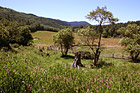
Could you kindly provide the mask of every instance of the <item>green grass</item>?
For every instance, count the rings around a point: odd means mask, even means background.
[[[90,66],[90,62],[93,60],[82,60],[82,63],[86,66],[82,68],[77,68],[75,69],[70,67],[73,61],[72,54],[70,57],[62,58],[60,53],[55,51],[44,51],[44,53],[40,53],[38,49],[35,49],[31,47],[25,47],[23,48],[19,48],[18,53],[8,52],[0,52],[0,91],[7,93],[15,92],[19,92],[23,93],[27,92],[40,93],[52,93],[56,92],[61,93],[89,93],[93,92],[106,93],[114,93],[119,92],[124,93],[126,92],[139,93],[140,89],[140,63],[132,63],[125,59],[121,59],[107,58],[101,57],[99,62],[101,65],[104,61],[106,63],[101,67],[95,67],[91,69]],[[46,56],[46,53],[50,53],[50,57]]]
[[[97,67],[92,67],[92,69],[90,65],[92,61],[93,60],[82,59],[82,64],[86,67],[75,68],[71,68],[74,59],[74,55],[70,53],[68,57],[61,57],[61,53],[57,51],[49,51],[45,50],[42,52],[38,51],[40,50],[32,47],[21,47],[16,49],[18,53],[14,53],[10,51],[8,52],[0,52],[0,92],[11,93],[15,92],[24,93],[56,93],[54,92],[63,93],[92,93],[90,92],[97,93],[119,93],[117,92],[124,93],[126,92],[131,93],[129,92],[135,93],[139,93],[140,89],[140,62],[136,63],[132,63],[129,59],[120,59],[108,57],[100,57],[100,59]],[[42,44],[49,45],[53,44],[52,38],[55,33],[56,32],[41,31],[39,31],[32,34],[34,38],[39,38],[39,40],[34,40],[35,45],[36,44]],[[101,56],[103,54],[116,54],[120,55],[124,52],[120,49],[111,48],[107,48],[102,52]],[[87,51],[87,50],[91,52],[89,48],[84,46],[80,47],[74,50],[76,51]],[[112,41],[111,39],[107,39],[108,41]],[[79,37],[77,37],[76,40],[79,40]],[[47,56],[48,53],[51,56]],[[118,40],[117,38],[116,43]]]
[[[34,43],[37,44],[44,44],[48,45],[53,44],[53,35],[57,34],[56,33],[56,32],[42,31],[38,31],[34,33],[31,33],[33,37],[34,38],[38,38],[40,40],[34,40]]]

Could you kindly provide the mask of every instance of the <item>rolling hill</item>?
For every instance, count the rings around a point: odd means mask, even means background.
[[[0,8],[0,18],[4,18],[9,20],[14,21],[20,22],[28,25],[33,24],[41,24],[41,25],[53,28],[64,28],[70,25],[66,22],[59,20],[57,20],[50,18],[39,17],[33,14],[28,14],[16,11],[12,9],[1,7]]]

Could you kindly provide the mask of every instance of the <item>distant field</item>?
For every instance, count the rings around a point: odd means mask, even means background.
[[[53,35],[57,34],[56,33],[56,32],[42,31],[38,31],[34,33],[32,33],[33,38],[37,38],[40,40],[34,40],[34,43],[38,45],[48,46],[49,45],[53,44]],[[121,47],[118,43],[120,39],[118,38],[102,38],[102,42],[100,42],[104,45],[103,46],[110,48],[121,48]],[[79,41],[80,43],[80,37],[75,34],[74,35],[76,39],[75,41]]]
[[[39,40],[34,40],[34,43],[41,46],[47,46],[53,44],[53,35],[57,34],[56,33],[56,32],[42,31],[38,31],[34,33],[32,33],[32,35],[34,39],[36,38]]]

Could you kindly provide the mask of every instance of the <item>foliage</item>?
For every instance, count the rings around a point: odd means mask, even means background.
[[[81,40],[84,46],[85,45],[89,46],[89,47],[92,51],[94,53],[96,49],[96,45],[97,46],[95,42],[95,39],[97,39],[99,35],[95,30],[89,27],[85,28],[83,28],[79,30],[78,31],[79,36],[81,37]]]
[[[111,12],[107,11],[107,8],[105,7],[99,8],[101,7],[96,7],[98,8],[94,11],[90,12],[91,13],[87,15],[87,19],[88,19],[98,22],[99,26],[98,24],[97,32],[98,31],[97,33],[99,33],[99,35],[96,49],[95,50],[94,52],[93,50],[94,56],[94,64],[95,66],[98,61],[100,56],[101,50],[101,41],[103,30],[103,26],[102,25],[106,23],[108,23],[115,24],[113,23],[119,20],[117,18],[113,18],[113,14]]]
[[[0,40],[0,47],[10,47],[9,43],[10,44],[12,44],[17,43],[17,44],[26,46],[27,45],[31,42],[32,38],[32,36],[31,36],[29,28],[26,26],[21,26],[23,25],[13,21],[9,21],[5,19],[1,19],[0,22],[0,37],[1,35]]]
[[[54,35],[53,39],[54,43],[59,45],[61,49],[62,55],[62,56],[66,56],[68,52],[68,48],[69,50],[71,48],[73,43],[74,43],[74,38],[72,30],[69,28],[65,29],[63,29],[59,31],[56,35]]]
[[[36,54],[34,49],[30,48],[27,48],[22,50],[25,50],[16,54],[15,54],[11,52],[0,52],[0,63],[1,61],[0,68],[0,91],[3,92],[9,93],[14,92],[38,92],[43,93],[50,92],[48,93],[54,92],[52,93],[57,92],[62,93],[66,92],[77,93],[75,92],[81,93],[96,92],[103,93],[110,92],[108,93],[117,92],[130,92],[139,93],[140,89],[140,79],[139,81],[140,67],[139,69],[140,64],[130,63],[129,65],[129,63],[125,61],[121,61],[120,59],[114,59],[106,58],[106,62],[111,62],[115,65],[99,68],[89,69],[85,68],[73,69],[67,64],[70,62],[72,63],[72,60],[68,59],[63,59],[59,57],[61,56],[53,51],[49,51],[49,52],[51,56],[49,57],[43,57]],[[58,60],[58,58],[60,62],[57,64],[55,64]],[[65,64],[61,64],[64,63],[65,61]],[[56,65],[51,65],[54,64]]]
[[[120,44],[123,46],[125,46],[125,51],[129,52],[131,57],[133,61],[137,61],[136,60],[139,55],[140,51],[140,26],[137,26],[137,24],[130,24],[126,27],[123,27],[118,30],[118,32],[124,37],[120,40]]]

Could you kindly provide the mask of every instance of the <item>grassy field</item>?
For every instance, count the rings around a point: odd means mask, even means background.
[[[121,59],[105,58],[101,57],[99,62],[100,66],[101,67],[95,67],[91,69],[90,66],[90,62],[93,60],[82,60],[82,65],[83,63],[85,67],[77,69],[71,68],[71,65],[73,61],[73,55],[64,58],[62,57],[61,56],[60,52],[52,51],[45,51],[40,53],[38,49],[35,49],[31,47],[22,48],[17,52],[19,53],[7,52],[0,52],[0,62],[1,60],[0,69],[0,91],[8,93],[15,92],[31,92],[52,93],[56,92],[61,93],[83,93],[88,92],[86,93],[95,92],[103,93],[114,92],[129,92],[138,93],[140,90],[140,64],[138,63],[132,63],[127,60]],[[50,53],[50,56],[47,56],[46,53]]]
[[[90,65],[92,61],[92,59],[82,59],[82,63],[85,67],[75,68],[71,68],[74,59],[74,55],[72,54],[67,54],[70,56],[66,57],[61,57],[61,53],[59,51],[55,51],[43,50],[43,52],[40,52],[40,50],[32,46],[28,47],[24,47],[20,46],[22,47],[16,49],[17,52],[10,52],[12,51],[4,52],[0,51],[0,92],[5,93],[14,93],[12,92],[21,93],[119,93],[139,93],[140,89],[140,62],[134,63],[129,60],[131,59],[126,59],[106,57],[100,57],[100,59],[97,67],[91,67]],[[104,46],[112,46],[110,47],[106,47],[106,49],[102,52],[107,54],[116,53],[121,54],[122,50],[121,46],[118,45],[119,39],[109,38],[105,39],[104,37],[103,40]],[[52,40],[52,36],[56,33],[52,32],[46,32],[40,31],[38,32],[32,33],[33,37],[35,38],[39,38],[39,40],[34,41],[36,45],[37,44],[43,45],[43,44],[47,46],[53,44]],[[81,47],[82,50],[86,50],[89,48],[85,47]]]
[[[34,39],[36,38],[39,40],[34,40],[34,43],[40,45],[41,46],[42,45],[43,46],[47,46],[53,44],[53,35],[57,34],[56,33],[56,32],[42,31],[38,31],[33,33],[32,34],[32,35]]]
[[[33,38],[37,38],[40,40],[34,40],[34,43],[37,44],[48,45],[53,44],[53,35],[57,34],[56,33],[56,32],[42,31],[38,31],[33,33],[32,34]],[[101,43],[102,43],[103,46],[110,48],[122,48],[118,43],[120,39],[118,38],[103,38]],[[77,42],[81,42],[80,39],[79,35],[78,37],[77,34],[74,34],[75,38],[76,43]]]

